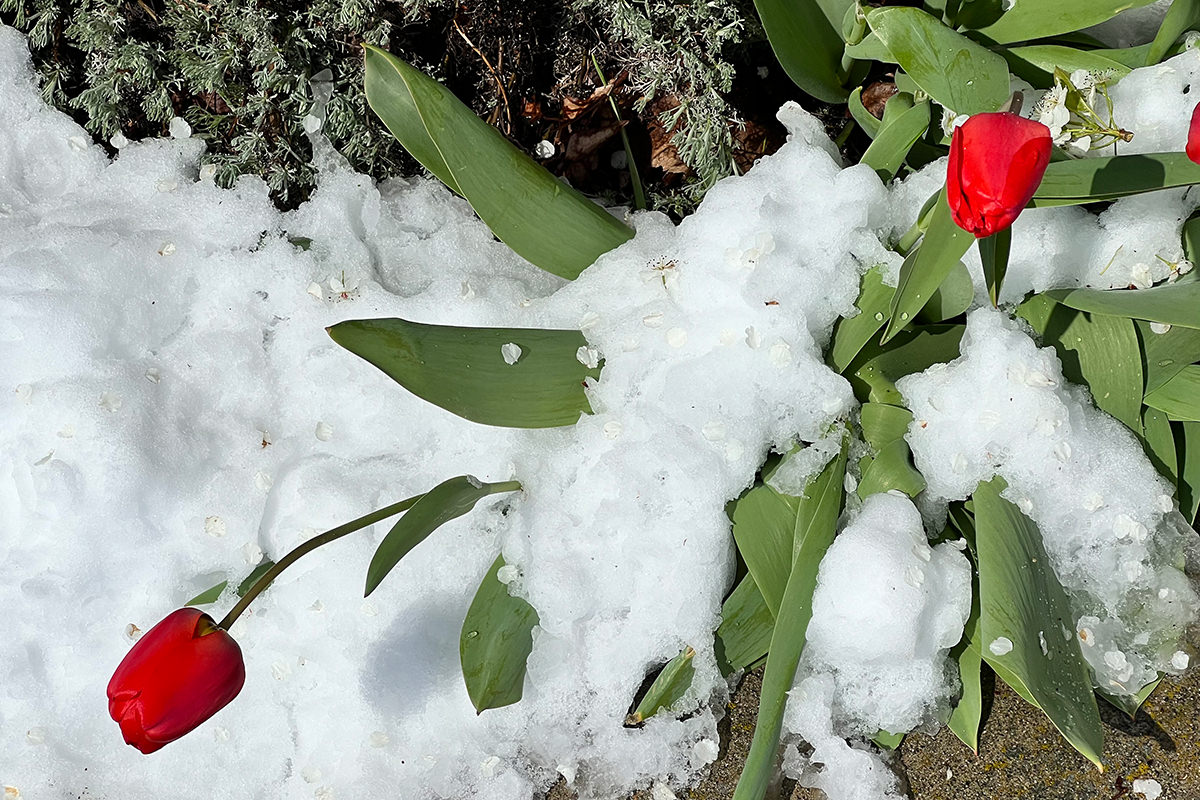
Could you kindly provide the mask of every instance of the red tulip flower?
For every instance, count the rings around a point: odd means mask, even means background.
[[[1189,159],[1195,163],[1200,164],[1200,103],[1197,104],[1193,111],[1189,128],[1186,147],[1186,153]]]
[[[239,646],[232,637],[206,614],[194,608],[184,608],[171,613],[140,638],[118,666],[107,687],[110,715],[119,724],[126,742],[147,755],[191,731],[226,705],[239,693],[245,681],[245,670]]]
[[[1049,162],[1052,146],[1050,131],[1046,125],[1008,112],[974,114],[954,130],[951,143],[946,188],[948,202],[955,224],[979,238],[986,237],[1009,227],[1028,203],[1039,185]]]

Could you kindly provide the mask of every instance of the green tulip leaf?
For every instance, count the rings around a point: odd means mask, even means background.
[[[1048,89],[1053,85],[1055,68],[1060,69],[1069,74],[1080,69],[1109,76],[1108,83],[1112,85],[1130,72],[1131,68],[1120,62],[1102,55],[1097,55],[1095,51],[1085,50],[1059,45],[1039,44],[1002,49],[998,50],[1013,73],[1038,88]]]
[[[238,597],[243,597],[265,573],[275,566],[275,562],[269,558],[263,557],[260,562],[242,582],[237,586],[236,593]]]
[[[1133,695],[1114,695],[1102,690],[1097,690],[1097,694],[1112,706],[1125,713],[1131,720],[1136,718],[1137,711],[1153,693],[1158,688],[1162,678],[1161,673],[1160,676],[1143,687]]]
[[[1167,152],[1066,160],[1050,163],[1031,201],[1031,207],[1048,207],[1105,201],[1161,189],[1200,184],[1200,165],[1192,163],[1183,152]]]
[[[906,257],[901,268],[898,286],[891,303],[889,324],[882,338],[885,343],[894,337],[922,310],[942,284],[955,269],[975,239],[973,235],[960,228],[954,222],[943,190],[940,194],[929,218],[928,228],[921,242]]]
[[[1166,413],[1171,420],[1194,422],[1200,422],[1200,365],[1189,365],[1161,386],[1145,395],[1145,404]]]
[[[515,491],[521,488],[518,482],[484,483],[471,476],[459,476],[443,482],[424,494],[394,525],[378,546],[368,568],[364,596],[369,596],[403,557],[442,525],[471,511],[479,500],[494,494]]]
[[[896,734],[881,729],[872,739],[873,742],[885,750],[894,751],[900,746],[905,738],[906,734],[902,733]]]
[[[1181,512],[1190,523],[1195,526],[1200,509],[1200,423],[1184,422],[1172,426],[1178,430],[1177,445],[1182,449],[1179,458],[1179,503]]]
[[[873,268],[863,275],[859,299],[855,302],[860,313],[853,317],[839,319],[835,326],[828,358],[830,366],[839,372],[844,372],[872,338],[884,325],[890,314],[890,307],[895,290],[883,283],[882,272],[884,268],[880,265]]]
[[[979,250],[985,282],[993,307],[997,307],[1003,280],[1007,270],[1012,235],[1011,226],[979,240]]]
[[[946,321],[965,313],[974,301],[975,289],[970,273],[961,260],[948,274],[930,300],[916,316],[917,323],[932,324]]]
[[[958,357],[960,341],[965,330],[964,325],[931,325],[907,333],[888,345],[883,352],[866,362],[855,371],[853,377],[869,386],[869,399],[874,402],[898,405],[903,404],[903,398],[895,386],[895,382],[904,376],[927,369],[934,364],[948,362]]]
[[[1148,66],[1161,62],[1172,46],[1185,32],[1196,29],[1200,22],[1200,0],[1172,0],[1155,37],[1150,46],[1144,63]]]
[[[1007,67],[1003,58],[948,27],[939,20],[920,9],[908,7],[873,8],[867,15],[867,22],[907,74],[937,103],[960,114],[971,114],[997,111],[1009,99],[1010,91]]]
[[[625,726],[635,726],[664,709],[668,709],[681,700],[691,686],[695,673],[693,662],[695,650],[689,647],[665,665],[633,712],[628,715],[625,721]]]
[[[1141,439],[1148,456],[1161,475],[1177,485],[1179,478],[1179,459],[1171,423],[1165,413],[1153,408],[1142,408],[1142,431]]]
[[[861,102],[862,87],[856,87],[851,93],[847,101],[850,113],[855,121],[872,140],[877,136],[882,125],[882,121],[869,112]]]
[[[1134,290],[1124,289],[1107,290],[1091,289],[1072,289],[1054,290],[1044,293],[1049,297],[1064,305],[1086,312],[1138,319],[1196,329],[1200,329],[1200,281],[1191,281]]]
[[[786,702],[806,640],[806,633],[812,612],[812,599],[816,584],[819,564],[834,537],[844,495],[843,487],[847,456],[847,444],[844,440],[841,452],[807,485],[804,498],[796,498],[797,509],[793,559],[777,621],[772,636],[762,683],[758,716],[749,753],[733,797],[737,800],[762,800],[774,775]]]
[[[884,119],[876,137],[861,158],[861,163],[866,164],[875,170],[884,183],[890,182],[896,175],[912,147],[928,130],[930,122],[930,103],[925,99],[890,118],[885,109]],[[887,101],[889,108],[901,95],[897,94]]]
[[[1141,320],[1133,320],[1142,344],[1143,358],[1143,371],[1145,378],[1145,388],[1147,392],[1153,391],[1167,382],[1185,367],[1200,360],[1200,329],[1175,326],[1163,333],[1157,333],[1151,330],[1149,324]]]
[[[1027,320],[1041,336],[1045,344],[1053,345],[1062,363],[1065,377],[1073,383],[1081,383],[1088,386],[1098,407],[1123,423],[1136,433],[1140,433],[1143,384],[1141,348],[1133,322],[1125,318],[1100,314],[1087,314],[1056,303],[1044,295],[1035,295],[1018,309],[1018,314]]]
[[[950,656],[957,663],[962,690],[962,694],[952,711],[948,724],[951,731],[974,752],[978,753],[978,739],[983,717],[984,701],[982,678],[982,657],[979,641],[979,620],[980,616],[979,593],[977,587],[973,593],[971,613],[965,626],[962,641],[951,651]]]
[[[791,569],[791,558],[797,521],[796,509],[783,496],[768,485],[762,484],[754,487],[736,501],[732,516],[732,531],[739,552],[773,616],[777,616]]]
[[[844,103],[848,95],[845,85],[848,76],[842,65],[844,43],[840,34],[841,22],[849,3],[844,0],[755,0],[755,6],[773,51],[789,78],[803,91],[826,103]]]
[[[468,420],[489,425],[522,428],[536,428],[574,425],[582,413],[591,413],[582,382],[600,375],[600,366],[587,367],[578,359],[579,350],[587,345],[585,337],[577,331],[528,329],[455,327],[417,323],[397,318],[345,321],[327,329],[333,341],[371,363],[417,396]],[[502,349],[511,344],[520,349],[513,364],[508,363],[515,353]]]
[[[860,417],[863,437],[877,453],[895,441],[904,439],[913,417],[908,409],[900,406],[868,401],[861,406]]]
[[[1018,1],[1012,4],[992,22],[977,28],[979,34],[994,43],[1004,44],[1035,39],[1042,39],[1081,30],[1109,19],[1122,11],[1147,5],[1154,0],[1055,0],[1051,2],[1022,2]],[[958,22],[969,24],[961,15]]]
[[[532,650],[532,630],[538,623],[537,611],[524,600],[510,594],[507,586],[498,579],[498,572],[505,564],[503,557],[498,557],[482,580],[466,615],[460,637],[460,664],[468,694],[477,713],[513,704],[521,700],[528,656]]]
[[[912,498],[925,489],[926,483],[922,475],[912,464],[911,452],[906,441],[902,439],[898,439],[885,446],[876,456],[864,472],[857,488],[858,496],[864,500],[871,495],[897,489]]]
[[[998,477],[977,487],[973,498],[975,515],[980,607],[979,638],[982,655],[998,676],[1029,702],[1042,710],[1073,748],[1100,767],[1104,734],[1092,689],[1091,674],[1080,650],[1069,600],[1052,569],[1036,525],[1015,506],[1000,495],[1007,485]]]
[[[728,677],[739,671],[755,668],[767,654],[775,623],[775,619],[751,575],[745,575],[722,605],[722,621],[717,629],[714,643],[717,660],[723,675]]]
[[[446,87],[396,57],[368,44],[365,48],[365,91],[369,105],[408,152],[450,188],[463,196],[496,236],[529,262],[563,278],[573,279],[601,255],[633,237],[633,231],[596,204],[562,182],[514,146],[455,97]]]
[[[846,44],[845,49],[845,54],[854,59],[867,62],[878,62],[896,64],[897,60],[877,34],[870,32],[859,42],[855,44]]]
[[[193,597],[184,603],[185,606],[193,606],[213,604],[217,601],[228,584],[228,580],[219,583],[207,589]]]

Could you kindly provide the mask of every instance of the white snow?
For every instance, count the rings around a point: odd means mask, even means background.
[[[1175,563],[1193,544],[1195,535],[1170,501],[1174,489],[1155,471],[1131,431],[1093,407],[1085,390],[1065,383],[1054,348],[1039,348],[1016,320],[986,307],[970,313],[959,359],[896,382],[914,416],[907,438],[928,488],[922,497],[927,504],[967,498],[978,484],[1000,474],[1010,486],[1004,494],[1038,524],[1055,571],[1070,594],[1079,623],[1084,655],[1095,671],[1097,685],[1117,694],[1133,694],[1155,677],[1157,671],[1178,672],[1171,662],[1183,629],[1194,617],[1200,602]]]
[[[1147,800],[1157,800],[1161,795],[1163,790],[1161,784],[1157,781],[1153,779],[1135,779],[1132,783],[1132,788],[1134,793],[1141,794]]]

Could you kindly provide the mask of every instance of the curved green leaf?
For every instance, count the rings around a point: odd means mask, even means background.
[[[1179,478],[1179,460],[1172,426],[1165,413],[1153,408],[1144,408],[1142,414],[1143,444],[1149,458],[1161,475],[1177,485]]]
[[[586,367],[577,355],[588,344],[581,332],[564,330],[459,327],[423,324],[396,318],[345,321],[327,329],[333,341],[371,363],[415,395],[465,419],[488,425],[523,428],[536,428],[574,425],[582,413],[591,413],[582,382],[599,377],[601,366]],[[514,363],[508,364],[502,349],[510,343],[521,349]]]
[[[923,100],[890,119],[886,113],[881,127],[874,140],[862,156],[861,162],[873,168],[885,183],[891,181],[896,175],[912,147],[928,130],[930,122],[930,104],[928,100]],[[889,107],[901,95],[894,95],[888,102]]]
[[[695,673],[693,662],[695,650],[689,647],[665,665],[635,710],[628,715],[625,721],[625,726],[636,726],[665,708],[669,708],[680,700],[691,686]]]
[[[1006,485],[1001,477],[979,485],[974,494],[980,603],[980,643],[982,656],[1002,680],[1044,712],[1073,747],[1098,766],[1102,766],[1103,732],[1092,688],[1091,675],[1079,647],[1069,601],[1051,566],[1036,525],[1001,494]]]
[[[902,396],[895,386],[896,381],[909,374],[922,371],[937,363],[948,362],[959,356],[959,344],[966,327],[962,325],[938,325],[923,327],[912,332],[907,332],[904,338],[892,343],[879,355],[869,360],[855,371],[854,377],[870,386],[870,401],[898,405],[903,403]]]
[[[977,29],[979,34],[991,41],[1000,44],[1044,38],[1081,30],[1109,19],[1122,11],[1147,5],[1154,0],[1055,0],[1051,2],[1043,0],[1017,0],[993,22]],[[965,22],[960,15],[960,22]]]
[[[1138,710],[1157,688],[1162,680],[1161,673],[1158,678],[1143,687],[1135,695],[1113,695],[1102,690],[1097,690],[1097,694],[1108,703],[1125,713],[1130,719],[1134,719]]]
[[[1046,295],[1062,304],[1082,311],[1138,319],[1191,328],[1200,329],[1200,281],[1167,284],[1145,289],[1130,290],[1068,289],[1047,291]]]
[[[1200,365],[1189,365],[1161,386],[1145,395],[1145,404],[1166,413],[1171,420],[1194,422],[1200,422]]]
[[[404,148],[450,188],[463,196],[497,237],[530,262],[553,274],[572,280],[601,255],[634,236],[632,230],[583,195],[567,186],[505,139],[496,129],[481,120],[445,87],[403,61],[369,44],[365,49],[365,89],[368,103]]]
[[[1050,163],[1029,207],[1047,207],[1083,204],[1168,188],[1200,184],[1200,165],[1192,163],[1183,152],[1168,152],[1067,160]]]
[[[471,511],[479,500],[491,495],[520,489],[520,484],[514,481],[498,483],[483,483],[471,476],[459,476],[445,481],[424,494],[395,524],[378,546],[368,568],[364,596],[369,596],[403,557],[442,525]]]
[[[221,582],[198,594],[185,602],[184,606],[208,605],[216,602],[228,584],[228,580]]]
[[[1114,83],[1129,73],[1131,68],[1120,62],[1094,52],[1060,45],[1041,44],[1009,48],[999,50],[1012,72],[1038,88],[1048,89],[1054,84],[1054,69],[1060,68],[1069,74],[1079,69],[1110,75],[1109,83]]]
[[[830,103],[843,103],[849,94],[845,86],[847,74],[842,65],[844,43],[839,33],[846,3],[835,0],[755,0],[755,5],[772,49],[787,75],[802,90],[820,100]],[[835,12],[836,18],[823,10],[823,5],[827,5],[832,9],[841,5],[842,13]]]
[[[510,594],[507,586],[498,579],[498,572],[505,563],[502,557],[498,557],[482,580],[465,618],[460,637],[460,663],[468,694],[477,713],[513,704],[521,700],[528,656],[532,650],[532,629],[538,622],[537,611],[524,600]]]
[[[792,688],[798,663],[806,641],[806,633],[812,610],[812,596],[815,589],[819,564],[834,537],[842,504],[847,448],[844,441],[842,451],[806,486],[805,497],[798,500],[799,510],[795,544],[796,548],[778,619],[772,637],[761,689],[758,716],[750,749],[734,795],[734,800],[762,800],[773,777],[788,691]]]
[[[904,439],[913,417],[909,410],[900,406],[868,401],[862,405],[860,412],[863,437],[877,453],[895,441]]]
[[[1171,4],[1147,53],[1145,62],[1147,66],[1159,63],[1179,37],[1189,30],[1193,30],[1200,22],[1200,0],[1172,0]]]
[[[943,322],[965,313],[974,301],[975,289],[970,273],[961,260],[948,274],[930,300],[915,317],[918,323],[931,324]]]
[[[920,312],[951,273],[975,240],[974,236],[954,224],[944,190],[939,195],[929,219],[928,228],[921,242],[906,257],[901,268],[897,289],[891,303],[890,316],[882,341],[886,343],[898,333]]]
[[[861,102],[862,87],[856,87],[850,94],[847,102],[851,115],[855,121],[872,140],[877,136],[882,125],[882,121],[869,112]]]
[[[1173,326],[1164,333],[1157,333],[1151,330],[1147,322],[1140,320],[1134,320],[1142,344],[1143,356],[1143,370],[1145,378],[1145,391],[1150,392],[1162,386],[1187,365],[1200,361],[1200,330],[1178,326]]]
[[[929,14],[917,8],[905,7],[875,8],[867,14],[868,23],[907,74],[936,102],[960,114],[971,114],[996,111],[1009,99],[1010,90],[1007,67],[1003,58],[951,29]]]
[[[777,615],[791,569],[791,558],[797,518],[795,508],[770,486],[760,485],[753,488],[738,500],[733,511],[733,534],[738,550],[772,614]]]
[[[925,489],[926,483],[922,475],[911,463],[911,453],[906,441],[902,439],[898,439],[883,447],[864,471],[857,488],[858,496],[864,500],[871,495],[897,489],[912,498]]]
[[[883,327],[890,314],[890,307],[895,290],[883,283],[882,272],[884,268],[880,265],[873,268],[862,276],[860,295],[855,305],[861,312],[853,317],[839,319],[836,324],[828,357],[829,364],[840,373],[845,371],[879,329]]]
[[[984,700],[982,682],[982,657],[979,641],[979,594],[977,586],[973,593],[971,613],[965,626],[962,640],[951,652],[950,657],[957,661],[962,690],[962,694],[954,708],[947,724],[951,731],[974,752],[978,753],[978,738],[983,716]]]
[[[845,48],[846,55],[854,59],[870,62],[875,61],[886,63],[898,63],[896,58],[888,49],[886,45],[875,32],[870,32],[859,42],[852,45],[848,44]]]
[[[775,619],[751,575],[746,575],[724,602],[722,608],[722,621],[716,631],[714,647],[717,660],[723,675],[727,677],[741,670],[754,668],[767,654],[775,623]]]
[[[1179,501],[1181,513],[1195,526],[1200,508],[1200,423],[1184,422],[1173,425],[1178,431],[1177,444],[1180,448],[1179,491]]]

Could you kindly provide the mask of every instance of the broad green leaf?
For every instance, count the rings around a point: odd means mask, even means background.
[[[796,521],[796,510],[768,485],[758,485],[737,500],[733,513],[733,535],[738,549],[772,614],[777,615],[790,572]]]
[[[885,183],[891,181],[896,175],[913,145],[924,135],[930,125],[930,104],[928,99],[915,104],[890,121],[887,114],[877,135],[862,157],[861,162],[873,168]],[[895,95],[888,102],[889,106],[900,95]]]
[[[767,654],[775,623],[775,619],[762,596],[752,576],[747,574],[725,601],[722,607],[722,621],[716,632],[714,645],[716,658],[723,674],[727,677],[741,670],[754,668]]]
[[[1071,745],[1100,768],[1104,737],[1089,671],[1080,651],[1070,603],[1047,558],[1038,528],[1017,507],[1000,496],[1006,485],[1000,477],[979,485],[974,494],[980,603],[980,648],[983,657],[1003,681],[1044,712]]]
[[[906,735],[902,732],[897,734],[881,730],[871,739],[875,744],[887,750],[895,750],[901,745]]]
[[[538,622],[537,611],[524,600],[510,595],[507,585],[499,581],[498,574],[506,562],[499,556],[484,577],[467,612],[460,635],[460,663],[468,694],[477,713],[517,703],[522,696],[527,660],[532,648],[532,629]]]
[[[1194,527],[1197,521],[1197,516],[1200,511],[1200,423],[1185,422],[1174,425],[1178,431],[1176,442],[1180,450],[1179,487],[1179,503],[1181,512]]]
[[[1110,75],[1110,85],[1129,73],[1131,68],[1120,62],[1091,51],[1058,45],[1041,44],[999,49],[1012,72],[1038,88],[1048,89],[1054,84],[1054,68],[1060,68],[1069,74],[1081,68],[1090,72]]]
[[[1053,345],[1063,365],[1064,374],[1070,382],[1087,384],[1097,406],[1123,423],[1136,433],[1140,433],[1143,384],[1141,351],[1135,327],[1130,319],[1100,314],[1087,314],[1054,302],[1044,295],[1035,295],[1017,310],[1042,337],[1045,344]]]
[[[1194,30],[1200,23],[1200,0],[1173,0],[1147,53],[1145,64],[1149,66],[1160,62],[1177,39],[1189,30]]]
[[[853,317],[839,319],[835,327],[828,359],[830,364],[837,372],[843,372],[884,324],[890,314],[890,307],[895,290],[883,283],[881,264],[863,274],[859,299],[855,302],[861,313]]]
[[[926,485],[924,478],[911,462],[911,453],[905,439],[898,439],[885,446],[877,455],[864,472],[857,488],[857,494],[864,500],[871,495],[892,490],[899,490],[911,498],[923,491]]]
[[[1150,43],[1122,48],[1101,48],[1087,51],[1094,55],[1112,60],[1122,64],[1132,70],[1144,66],[1150,49]]]
[[[1165,413],[1153,408],[1144,408],[1142,414],[1143,434],[1141,438],[1148,456],[1161,475],[1170,480],[1173,484],[1177,484],[1179,477],[1179,460],[1172,426]]]
[[[1045,294],[1060,303],[1083,311],[1144,320],[1191,328],[1200,329],[1200,281],[1182,282],[1174,284],[1165,284],[1151,288],[1134,290],[1126,289],[1101,290],[1097,289],[1066,289],[1049,291]]]
[[[530,262],[554,274],[571,280],[600,256],[633,236],[632,230],[583,195],[567,186],[505,139],[495,128],[483,122],[444,86],[403,61],[369,44],[365,49],[365,89],[368,103],[405,149],[448,186],[463,196],[496,236]]]
[[[883,337],[884,342],[890,340],[916,316],[951,273],[976,238],[954,224],[943,190],[939,195],[929,219],[928,229],[920,243],[905,259],[901,269],[897,289],[891,303],[888,325]]]
[[[1102,690],[1097,690],[1097,694],[1108,703],[1124,713],[1132,719],[1136,718],[1137,711],[1157,688],[1161,681],[1161,674],[1158,678],[1143,687],[1135,695],[1114,695]]]
[[[737,800],[762,800],[774,775],[786,702],[806,640],[806,633],[812,612],[812,597],[815,589],[819,564],[834,537],[842,503],[847,449],[845,441],[841,452],[809,483],[801,500],[796,531],[796,550],[779,615],[772,637],[761,689],[758,716],[749,753],[733,797]]]
[[[402,558],[440,526],[471,511],[478,501],[490,495],[518,490],[521,486],[516,482],[484,483],[470,476],[459,476],[443,482],[424,494],[395,524],[378,546],[368,568],[364,596],[369,596]]]
[[[929,301],[916,316],[917,322],[926,324],[943,322],[965,313],[970,307],[974,299],[975,289],[969,271],[961,260],[950,272]]]
[[[1148,393],[1158,388],[1168,381],[1185,367],[1200,360],[1200,329],[1175,326],[1163,333],[1156,333],[1150,329],[1149,324],[1141,320],[1133,320],[1142,343],[1143,357],[1143,370],[1145,378],[1145,389]]]
[[[861,426],[864,438],[877,453],[897,440],[903,440],[913,417],[909,410],[900,406],[868,401],[861,406]]]
[[[455,327],[417,323],[397,318],[343,321],[327,330],[337,344],[367,360],[417,396],[463,418],[487,425],[527,428],[575,425],[581,413],[590,413],[582,381],[600,376],[600,366],[590,368],[581,363],[577,353],[588,344],[580,332],[565,330]],[[502,347],[512,343],[521,349],[515,364],[507,363]]]
[[[870,32],[858,44],[846,45],[845,50],[846,55],[854,59],[868,62],[875,61],[886,63],[898,63],[894,56],[876,33]]]
[[[867,15],[868,23],[907,74],[936,102],[960,114],[971,114],[996,111],[1008,100],[1010,93],[1007,66],[1003,58],[948,27],[939,20],[919,9],[907,7],[874,8]]]
[[[959,343],[966,327],[962,325],[938,325],[923,327],[888,345],[882,353],[869,360],[855,371],[854,377],[870,387],[869,396],[870,401],[898,405],[903,404],[903,398],[894,385],[897,380],[909,374],[927,369],[934,364],[951,361],[959,356]]]
[[[845,3],[828,0],[755,0],[755,6],[773,51],[789,78],[802,90],[820,100],[830,103],[844,103],[849,93],[845,86],[847,74],[842,65],[844,45],[840,32]],[[841,14],[836,12],[836,17],[827,15],[822,6],[843,6]]]
[[[1036,39],[1041,39],[1080,30],[1102,22],[1125,10],[1150,4],[1154,0],[1063,0],[1024,2],[1017,0],[993,22],[978,29],[978,33],[993,42],[1000,44]]]
[[[1183,245],[1186,259],[1193,263],[1200,263],[1200,211],[1196,211],[1183,223],[1182,234]]]
[[[985,282],[993,307],[997,307],[1003,280],[1007,270],[1012,235],[1011,226],[979,240],[979,250]]]
[[[628,715],[625,721],[625,726],[636,726],[665,708],[669,709],[683,697],[692,684],[695,672],[693,661],[695,650],[689,647],[664,666],[635,710]]]
[[[882,125],[882,121],[869,112],[862,103],[861,97],[862,87],[856,87],[850,95],[847,102],[852,116],[855,121],[872,140],[877,136]]]
[[[221,582],[198,594],[184,603],[185,606],[192,606],[212,604],[217,601],[228,584],[228,580]]]
[[[1192,185],[1200,182],[1200,165],[1191,162],[1183,152],[1166,152],[1067,160],[1049,164],[1029,207],[1045,207],[1083,204],[1168,188]]]
[[[962,694],[952,712],[948,724],[951,731],[974,752],[978,754],[978,738],[983,715],[984,701],[982,682],[982,659],[979,640],[979,622],[980,612],[978,587],[973,592],[971,613],[965,626],[962,640],[949,654],[957,663],[962,690]]]
[[[1146,405],[1164,412],[1173,420],[1196,422],[1200,421],[1200,365],[1189,365],[1164,384],[1145,396]]]

